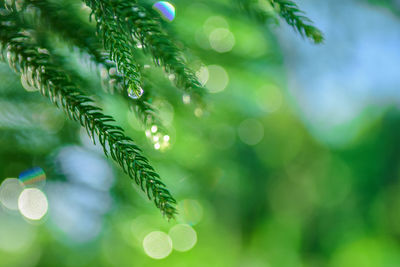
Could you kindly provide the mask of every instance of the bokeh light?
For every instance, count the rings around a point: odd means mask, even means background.
[[[238,131],[239,137],[242,142],[249,145],[255,145],[257,144],[263,139],[264,135],[264,128],[262,124],[258,121],[254,119],[246,119],[239,124]]]
[[[231,51],[235,43],[235,39],[233,34],[229,29],[223,28],[217,28],[212,31],[209,36],[209,40],[211,48],[220,53],[223,53]]]
[[[205,85],[207,82],[209,78],[209,72],[207,67],[205,66],[201,66],[199,70],[196,72],[196,76],[199,81],[202,85]],[[185,104],[189,104],[190,102],[190,96],[185,94],[183,100]],[[189,99],[185,99],[185,97],[189,97]]]
[[[217,65],[209,65],[208,67],[209,77],[205,85],[210,92],[213,93],[217,93],[223,91],[227,86],[229,82],[229,78],[228,74],[225,69],[221,66]]]
[[[39,220],[47,213],[48,207],[48,202],[46,197],[44,193],[40,190],[36,188],[28,188],[23,190],[18,199],[18,208],[22,215],[28,219],[33,220]]]
[[[197,234],[195,230],[190,226],[186,224],[178,224],[171,228],[169,232],[169,235],[172,241],[173,247],[175,250],[183,252],[192,249],[195,245],[197,241]]]
[[[178,203],[178,213],[177,217],[179,221],[188,224],[192,226],[200,222],[203,216],[203,208],[199,201],[192,199],[186,199]]]
[[[172,251],[172,241],[170,237],[166,233],[159,231],[154,231],[146,235],[146,236],[143,241],[143,247],[146,254],[150,257],[156,259],[162,259],[167,257]]]
[[[24,187],[22,183],[18,179],[14,178],[7,178],[1,183],[0,190],[0,201],[4,206],[5,207],[11,210],[18,210],[18,199],[21,192],[23,191]]]

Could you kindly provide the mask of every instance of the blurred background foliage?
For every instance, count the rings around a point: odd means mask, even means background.
[[[71,68],[81,75],[83,86],[92,92],[107,114],[113,115],[130,136],[140,144],[177,200],[179,213],[177,220],[167,222],[115,164],[105,158],[100,147],[92,145],[85,132],[38,93],[26,92],[20,84],[20,79],[2,63],[0,69],[0,180],[17,176],[23,171],[39,165],[46,172],[47,182],[43,190],[48,198],[49,210],[42,221],[33,223],[3,206],[0,210],[0,266],[315,266],[400,266],[400,121],[399,102],[400,26],[398,1],[299,0],[299,5],[325,34],[325,44],[316,46],[296,35],[287,26],[263,25],[249,18],[230,1],[191,1],[175,0],[176,19],[165,27],[182,47],[188,47],[186,54],[189,63],[209,90],[206,108],[197,107],[175,90],[160,68],[151,66],[147,73],[154,83],[154,101],[171,137],[171,146],[163,151],[156,150],[147,138],[125,99],[103,93],[97,72],[79,53],[63,46],[55,36],[52,43],[61,56],[66,54]],[[174,249],[165,259],[157,260],[150,258],[144,240],[155,231],[169,233]],[[182,224],[191,226],[195,232],[181,232],[174,238],[173,228]],[[71,5],[81,6],[80,1],[70,0]],[[82,17],[86,17],[87,9],[82,7]]]

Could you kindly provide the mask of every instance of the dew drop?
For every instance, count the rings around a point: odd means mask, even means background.
[[[138,99],[142,96],[144,92],[142,88],[140,87],[139,86],[138,90],[134,90],[133,88],[129,88],[128,91],[128,96],[133,99]]]
[[[109,69],[109,75],[112,76],[116,75],[117,73],[117,69],[113,67]]]

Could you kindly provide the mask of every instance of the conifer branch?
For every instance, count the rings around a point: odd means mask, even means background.
[[[321,31],[312,25],[312,21],[304,15],[304,12],[300,10],[296,3],[292,1],[288,0],[268,0],[271,4],[277,11],[284,20],[298,32],[301,36],[306,37],[313,41],[315,44],[321,43],[325,40]]]
[[[138,148],[131,138],[127,137],[119,126],[111,124],[115,122],[111,116],[104,115],[101,109],[95,106],[92,100],[80,91],[65,73],[56,65],[52,63],[50,54],[37,45],[31,37],[31,33],[20,27],[15,13],[0,9],[0,49],[4,60],[4,54],[7,55],[7,62],[14,71],[21,74],[21,78],[29,86],[39,89],[42,94],[50,99],[54,104],[63,109],[70,118],[80,123],[87,131],[94,142],[96,135],[103,148],[105,154],[115,160],[122,168],[141,188],[167,218],[172,218],[176,212],[174,206],[176,202],[169,192],[161,181],[159,176],[149,164],[147,159],[142,155],[142,151]],[[4,7],[4,1],[0,0],[0,2]]]
[[[142,96],[143,90],[141,84],[140,69],[136,61],[135,56],[133,51],[134,45],[131,40],[131,38],[122,31],[122,24],[119,20],[113,7],[108,5],[102,1],[98,1],[98,9],[94,12],[97,23],[98,34],[102,36],[104,46],[109,52],[109,56],[112,61],[114,61],[117,67],[117,71],[123,74],[123,78],[127,88],[133,92],[138,98]]]
[[[146,128],[150,128],[152,125],[156,125],[160,132],[165,132],[164,127],[158,116],[157,112],[151,103],[151,93],[147,87],[143,96],[137,99],[131,99],[128,95],[128,89],[123,77],[116,69],[116,64],[108,58],[108,53],[104,51],[102,44],[91,27],[80,20],[79,16],[73,15],[78,12],[71,6],[67,4],[63,4],[63,1],[57,2],[51,2],[47,0],[24,0],[24,10],[28,5],[39,9],[38,15],[42,23],[59,35],[66,41],[76,47],[83,52],[89,55],[90,59],[102,70],[102,77],[105,86],[111,94],[115,90],[125,98],[136,115]],[[78,29],[72,32],[71,29]]]
[[[204,89],[198,81],[194,74],[186,66],[179,49],[174,45],[163,31],[161,25],[147,9],[138,4],[133,1],[107,0],[83,0],[92,10],[98,23],[102,23],[103,21],[107,24],[109,20],[113,20],[120,25],[124,25],[120,29],[119,34],[134,37],[133,43],[138,42],[145,52],[149,52],[153,57],[155,65],[163,66],[166,72],[175,75],[175,79],[176,85],[192,95],[195,99],[199,100],[204,93]],[[113,49],[119,49],[121,44],[116,43]],[[104,39],[108,37],[103,35]]]

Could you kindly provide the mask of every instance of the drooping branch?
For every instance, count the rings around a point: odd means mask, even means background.
[[[127,137],[119,126],[113,125],[114,119],[110,116],[104,115],[101,109],[95,106],[92,100],[80,91],[65,73],[56,65],[52,63],[51,56],[46,50],[38,46],[32,37],[32,31],[25,30],[18,25],[18,20],[16,15],[3,9],[0,14],[0,47],[2,55],[6,54],[6,60],[12,69],[21,75],[21,79],[27,86],[38,89],[43,95],[48,97],[55,105],[64,110],[69,117],[82,125],[93,140],[97,137],[106,155],[111,156],[122,168],[141,188],[167,218],[173,218],[176,211],[174,206],[176,202],[169,192],[161,181],[159,176],[149,164],[148,160],[143,156],[141,151],[131,138]],[[0,0],[0,4],[4,4],[4,0]]]
[[[112,92],[116,91],[127,100],[131,108],[135,113],[146,129],[148,129],[153,125],[157,126],[158,132],[162,134],[166,134],[166,130],[161,121],[155,108],[151,103],[152,94],[149,87],[145,88],[145,92],[142,97],[134,99],[129,97],[129,89],[124,78],[124,75],[118,72],[116,64],[108,58],[108,54],[103,48],[102,44],[92,27],[81,21],[79,16],[77,16],[77,10],[67,4],[63,4],[63,1],[55,2],[51,2],[48,0],[24,0],[25,8],[29,5],[38,9],[38,18],[40,18],[41,22],[60,36],[68,43],[76,47],[81,51],[89,55],[90,60],[96,64],[102,72],[101,76],[104,81],[105,87],[111,89],[107,92]],[[143,88],[146,83],[145,77],[142,77],[143,81]],[[71,29],[78,29],[72,32]]]
[[[284,20],[298,32],[301,36],[306,37],[313,41],[315,43],[322,43],[324,39],[322,32],[314,26],[312,25],[312,21],[304,15],[304,12],[300,10],[298,6],[295,2],[288,0],[268,0],[271,4],[277,11]]]

